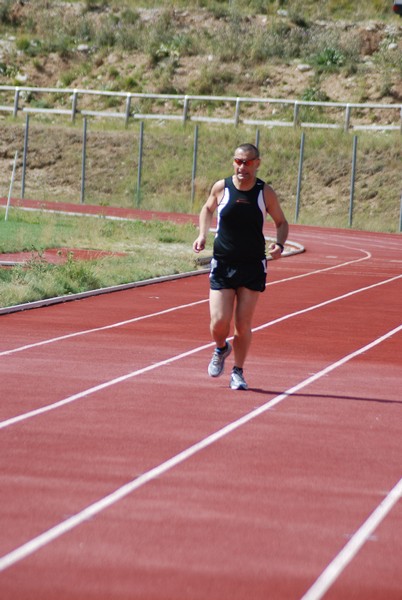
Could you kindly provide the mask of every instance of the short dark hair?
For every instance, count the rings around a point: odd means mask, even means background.
[[[255,156],[254,158],[258,158],[260,157],[258,148],[254,145],[250,143],[244,143],[240,145],[235,149],[239,149],[245,152],[254,152]]]

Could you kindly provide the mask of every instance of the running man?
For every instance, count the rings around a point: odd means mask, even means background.
[[[233,349],[228,339],[231,323],[234,315],[234,331],[233,344],[234,364],[230,379],[230,387],[235,390],[246,390],[248,386],[244,378],[243,369],[252,338],[252,320],[259,294],[265,290],[267,269],[265,242],[263,231],[264,222],[268,213],[276,226],[276,242],[271,244],[268,250],[273,259],[280,259],[288,234],[288,224],[276,194],[272,187],[256,176],[261,162],[258,147],[247,143],[236,147],[233,161],[234,175],[215,182],[206,203],[202,207],[199,218],[199,234],[193,245],[193,250],[198,253],[205,249],[207,237],[215,211],[217,210],[217,231],[214,241],[210,275],[210,331],[216,347],[208,367],[208,374],[212,377],[218,377],[223,373],[225,360]]]

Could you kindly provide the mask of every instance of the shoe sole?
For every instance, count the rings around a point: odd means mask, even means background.
[[[230,388],[233,390],[246,390],[248,389],[248,385],[246,384],[247,385],[234,386],[230,385]]]

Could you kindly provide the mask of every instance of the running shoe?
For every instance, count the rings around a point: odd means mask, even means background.
[[[243,369],[236,367],[234,367],[231,374],[230,384],[230,388],[236,390],[247,390],[248,386],[244,378],[243,373]]]
[[[231,352],[232,348],[231,344],[227,341],[225,350],[220,351],[217,347],[214,352],[211,360],[208,367],[208,372],[209,376],[214,377],[218,377],[223,373],[224,369],[224,364],[225,360]]]

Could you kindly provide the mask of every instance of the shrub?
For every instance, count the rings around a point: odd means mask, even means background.
[[[345,63],[345,57],[342,52],[338,49],[333,47],[325,47],[321,52],[316,55],[314,60],[315,64],[323,70],[332,70],[335,68],[343,66]]]
[[[31,44],[30,43],[30,39],[24,36],[20,37],[16,40],[16,46],[17,50],[21,51],[26,53],[29,49]]]
[[[312,102],[325,102],[329,100],[329,99],[326,93],[319,88],[317,87],[310,87],[306,89],[305,89],[302,95],[302,100]]]
[[[12,10],[14,4],[13,0],[2,0],[0,4],[0,23],[7,25],[17,26],[18,25],[15,21]]]

